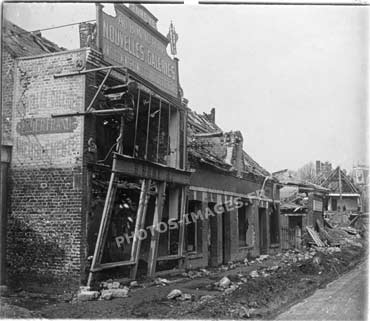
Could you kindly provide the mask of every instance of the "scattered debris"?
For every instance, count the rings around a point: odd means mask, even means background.
[[[225,276],[226,277],[224,277],[218,282],[218,286],[222,288],[228,288],[230,286],[231,282],[229,278]]]
[[[182,293],[179,289],[175,289],[171,291],[167,296],[167,298],[171,300],[172,299],[176,298],[182,295]]]
[[[124,287],[122,288],[116,289],[112,289],[108,290],[112,293],[112,298],[123,298],[128,297],[129,289],[128,287]]]
[[[260,255],[256,260],[256,261],[261,262],[269,257],[269,255]]]
[[[213,297],[215,296],[209,295],[205,295],[201,297],[200,300],[201,301],[209,301],[215,298]]]
[[[105,300],[111,300],[113,297],[113,293],[109,290],[103,290],[101,293],[100,299]]]
[[[234,284],[232,285],[223,292],[225,293],[223,294],[228,295],[235,291],[238,287],[238,285]]]
[[[358,233],[356,229],[353,228],[348,226],[349,227],[341,227],[341,229],[348,233],[352,235],[356,235]]]
[[[192,300],[193,298],[194,297],[190,294],[182,294],[182,295],[177,297],[177,299],[181,301]]]
[[[204,274],[202,275],[209,276],[210,274],[210,272],[209,271],[205,269],[201,269],[200,271]]]
[[[99,297],[99,293],[98,291],[94,291],[82,290],[77,295],[77,300],[80,301],[90,301],[95,300]]]
[[[134,281],[130,282],[130,287],[139,287],[139,285],[137,281]]]
[[[118,282],[114,282],[108,285],[111,285],[111,289],[118,289],[120,287],[120,283]],[[108,287],[109,289],[109,286]]]
[[[167,279],[161,278],[156,278],[154,282],[154,284],[158,285],[162,285],[164,286],[170,284],[170,283]]]
[[[259,277],[259,275],[257,271],[255,270],[249,273],[249,275],[250,277],[255,278]]]
[[[266,268],[267,271],[272,272],[273,272],[279,269],[280,267],[277,265],[273,266],[271,266]]]
[[[324,247],[325,245],[321,240],[319,236],[316,231],[311,228],[307,226],[306,225],[306,229],[314,242],[315,242],[316,245],[320,247]]]

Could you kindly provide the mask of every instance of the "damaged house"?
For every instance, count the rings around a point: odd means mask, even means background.
[[[325,215],[332,223],[337,224],[348,223],[350,219],[362,212],[362,201],[360,191],[342,169],[339,166],[333,170],[326,176],[320,176],[317,178],[320,185],[330,190],[329,195],[328,193],[325,209]]]
[[[280,191],[280,199],[281,203],[280,207],[281,235],[281,245],[282,249],[301,248],[302,244],[302,236],[306,231],[307,227],[319,231],[320,226],[324,226],[324,206],[326,197],[330,190],[323,187],[312,183],[300,180],[289,175],[287,170],[283,170],[278,172],[273,173],[273,176],[279,179],[279,182],[283,185]]]
[[[8,209],[8,266],[12,267],[10,273],[18,278],[22,276],[40,278],[46,280],[62,277],[66,282],[90,284],[100,277],[102,271],[109,275],[134,279],[140,275],[153,275],[162,261],[171,261],[176,266],[183,256],[184,228],[182,217],[185,213],[186,189],[190,181],[190,172],[186,170],[186,128],[187,110],[182,101],[178,77],[178,60],[168,56],[166,48],[170,41],[156,29],[156,18],[140,5],[115,5],[116,15],[112,16],[104,12],[101,5],[97,3],[97,23],[80,25],[81,49],[63,50],[40,37],[14,27],[6,30],[5,44],[11,54],[14,44],[23,49],[12,61],[12,69],[4,75],[12,79],[5,82],[9,99],[4,130],[11,149],[9,198]],[[126,40],[137,44],[138,53],[116,41],[121,32],[128,35]],[[173,228],[169,229],[161,223],[170,221]],[[144,16],[152,20],[150,24],[143,20]],[[30,44],[39,50],[27,50]]]
[[[263,253],[270,253],[280,248],[279,219],[279,185],[276,179],[272,178],[269,173],[253,160],[243,149],[243,137],[239,131],[225,132],[215,124],[215,109],[209,114],[200,115],[193,111],[188,110],[188,151],[189,163],[193,172],[191,176],[188,198],[188,212],[192,216],[199,216],[201,212],[204,217],[192,221],[186,227],[185,248],[188,254],[186,261],[188,267],[215,266],[248,256],[257,256]]]

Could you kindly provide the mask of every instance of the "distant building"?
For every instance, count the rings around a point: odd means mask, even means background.
[[[353,181],[356,186],[361,194],[362,206],[362,212],[364,213],[368,213],[369,211],[369,183],[370,179],[369,167],[366,165],[356,165],[358,166],[354,166],[351,175]]]
[[[327,200],[325,206],[325,215],[330,219],[332,223],[339,224],[348,224],[353,215],[358,215],[362,210],[361,194],[359,190],[351,180],[351,178],[338,166],[329,174],[327,178],[322,181],[321,186],[328,188],[330,192],[327,197]]]

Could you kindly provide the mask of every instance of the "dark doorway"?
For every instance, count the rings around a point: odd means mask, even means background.
[[[267,242],[268,244],[267,237],[267,212],[265,208],[259,208],[259,231],[260,249],[260,253],[263,254],[267,254]]]
[[[221,214],[222,230],[222,262],[223,264],[227,264],[229,260],[227,253],[228,246],[227,237],[229,231],[227,229],[226,215],[230,215],[228,214],[230,213],[224,212]]]
[[[209,266],[217,266],[218,264],[217,260],[218,244],[218,231],[217,216],[210,216],[209,219],[208,240],[208,256]],[[208,207],[209,209],[213,209],[215,205],[215,203],[208,203]]]

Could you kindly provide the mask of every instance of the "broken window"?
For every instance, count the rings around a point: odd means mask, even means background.
[[[114,86],[112,82],[107,81],[108,86],[103,91],[104,94],[102,99],[98,100],[94,108],[99,109],[105,109],[128,108],[131,112],[124,113],[124,117],[125,121],[123,129],[123,154],[173,167],[180,168],[184,168],[185,152],[185,113],[167,102],[155,94],[137,87],[129,90],[123,85]],[[119,132],[120,120],[121,114],[106,116],[101,115],[97,116],[96,129],[97,134],[98,160],[104,160],[107,164],[111,163],[111,157],[110,152],[115,151],[112,147],[116,142]],[[122,92],[117,92],[122,86]]]
[[[202,253],[202,214],[202,202],[200,201],[192,200],[188,202],[188,211],[187,211],[189,218],[190,223],[186,225],[186,248],[187,252],[191,252]]]
[[[141,181],[130,177],[122,176],[117,177],[117,190],[110,218],[109,225],[104,244],[103,253],[101,263],[105,263],[123,261],[129,261],[131,258],[133,236],[135,232],[135,226],[141,188]],[[88,227],[88,232],[89,254],[92,255],[95,246],[104,206],[106,192],[108,188],[108,178],[106,174],[95,173],[92,182],[93,186],[92,201],[92,209],[89,216]]]
[[[279,242],[279,212],[276,206],[272,205],[270,208],[270,243],[273,244],[278,244]]]

